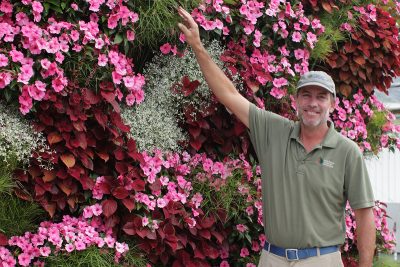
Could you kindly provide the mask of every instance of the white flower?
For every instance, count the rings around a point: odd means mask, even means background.
[[[28,164],[33,152],[38,153],[45,152],[52,153],[44,136],[40,133],[35,131],[27,119],[22,116],[15,107],[9,106],[2,102],[0,102],[0,159],[6,166],[16,161],[18,163],[23,165]],[[51,167],[49,162],[44,162],[39,156],[38,160],[40,164],[46,163],[48,166],[41,166],[47,168]]]
[[[146,79],[146,84],[144,88],[146,96],[145,100],[141,105],[133,107],[123,107],[121,112],[124,120],[131,128],[131,136],[136,140],[139,151],[152,151],[157,148],[163,151],[179,152],[183,149],[182,144],[187,144],[188,138],[188,133],[178,125],[184,121],[183,107],[190,105],[194,107],[194,115],[208,108],[211,103],[211,92],[199,67],[193,52],[189,50],[188,54],[181,58],[173,55],[166,56],[160,54],[155,56],[147,66],[144,72]],[[200,83],[199,87],[190,95],[186,96],[172,92],[171,87],[175,84],[181,81],[184,76],[188,76],[191,81],[198,80]],[[219,67],[223,68],[223,62],[219,60],[223,50],[219,45],[217,40],[205,45],[210,55]]]

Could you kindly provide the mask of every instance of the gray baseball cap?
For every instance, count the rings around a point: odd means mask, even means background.
[[[322,71],[310,71],[301,76],[296,88],[296,91],[303,87],[313,85],[321,87],[333,94],[334,98],[336,98],[336,95],[335,84],[331,76],[326,73]]]

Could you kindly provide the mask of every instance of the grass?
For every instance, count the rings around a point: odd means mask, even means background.
[[[380,255],[378,259],[374,262],[373,267],[400,267],[400,262],[399,260],[395,261],[393,258],[393,255]]]
[[[129,266],[138,267],[142,267],[146,266],[147,261],[143,256],[139,254],[135,248],[130,246],[130,250],[124,259],[123,263],[118,263],[118,264],[114,262],[114,253],[109,250],[104,249],[100,249],[96,247],[91,247],[83,251],[74,251],[65,255],[61,254],[57,255],[52,255],[45,260],[45,266],[72,267],[90,267],[94,266],[99,267]]]
[[[20,199],[14,195],[10,194],[6,194],[2,193],[4,194],[0,194],[0,231],[9,236],[21,235],[28,231],[36,231],[38,224],[46,218],[46,213],[38,204]]]
[[[206,214],[211,213],[217,213],[217,211],[221,209],[225,211],[228,216],[226,219],[227,221],[231,219],[240,217],[243,212],[246,208],[248,204],[246,201],[246,196],[241,195],[238,190],[238,185],[242,184],[242,178],[244,175],[243,173],[235,171],[232,175],[226,179],[226,184],[220,187],[218,190],[207,181],[206,182],[192,181],[192,185],[195,192],[199,192],[203,197],[202,208]],[[257,194],[254,191],[252,194],[253,195]],[[251,186],[249,190],[252,190]]]
[[[27,231],[35,231],[40,221],[44,219],[46,213],[39,205],[33,202],[22,200],[13,194],[12,193],[12,189],[14,188],[15,184],[12,178],[12,171],[16,165],[16,161],[0,164],[0,231],[8,236],[22,235]]]

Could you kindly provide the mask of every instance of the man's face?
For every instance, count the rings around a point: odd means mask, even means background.
[[[300,120],[305,126],[313,128],[326,124],[329,117],[329,113],[333,110],[334,106],[334,102],[333,97],[330,92],[318,86],[307,86],[300,89],[297,95],[296,104],[297,104],[298,116]]]

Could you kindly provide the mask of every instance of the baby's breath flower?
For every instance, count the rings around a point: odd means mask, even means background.
[[[199,67],[193,52],[190,49],[184,57],[178,57],[171,55],[167,56],[159,54],[155,56],[147,66],[144,72],[146,79],[146,84],[144,89],[146,93],[146,97],[144,101],[141,105],[134,107],[126,107],[122,109],[122,116],[127,124],[131,127],[131,135],[136,140],[139,151],[151,151],[156,148],[166,151],[172,151],[177,152],[181,150],[179,143],[184,142],[188,140],[188,135],[183,129],[179,127],[179,122],[184,121],[183,107],[190,105],[194,107],[194,115],[208,108],[211,103],[211,92]],[[182,94],[178,94],[171,91],[171,87],[175,84],[181,81],[183,76],[188,76],[191,81],[198,80],[200,83],[199,87],[190,95],[186,97]],[[218,66],[225,70],[223,62],[219,59],[223,50],[216,40],[204,45],[212,58]]]
[[[16,108],[7,105],[3,102],[0,102],[0,160],[3,164],[8,165],[16,161],[21,164],[25,165],[28,164],[33,152],[39,153],[44,152],[49,152],[50,149],[44,136],[40,133],[35,131],[29,121],[20,114]]]

